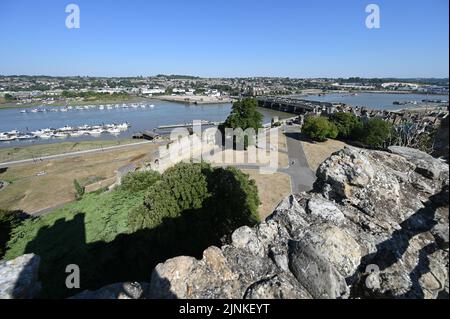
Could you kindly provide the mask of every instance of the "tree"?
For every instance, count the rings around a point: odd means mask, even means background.
[[[437,137],[438,129],[434,127],[429,127],[422,125],[419,123],[414,123],[409,122],[393,126],[393,132],[392,136],[387,143],[390,145],[394,145],[418,149],[429,154],[433,153],[435,149],[436,137]]]
[[[302,128],[302,132],[314,140],[321,141],[325,141],[329,138],[336,138],[338,134],[338,130],[336,126],[332,123],[325,117],[311,117],[306,118],[305,122]]]
[[[393,131],[393,126],[391,123],[379,118],[372,118],[366,122],[361,130],[359,130],[359,140],[366,145],[375,148],[384,148],[388,146],[389,142],[393,137],[394,129]]]
[[[356,132],[362,127],[362,123],[360,119],[352,113],[339,112],[331,115],[329,119],[336,126],[338,130],[338,137],[344,139],[354,138],[356,136]]]
[[[16,99],[14,96],[8,93],[4,95],[5,100],[9,102],[11,101],[15,101]]]
[[[209,165],[204,163],[197,163],[193,164],[181,163],[167,170],[162,176],[160,180],[151,186],[146,195],[143,206],[129,213],[129,227],[131,232],[135,232],[141,229],[153,229],[168,219],[177,220],[177,231],[190,236],[193,228],[197,234],[196,238],[206,242],[218,242],[224,236],[228,236],[237,228],[244,225],[253,225],[259,221],[258,210],[260,202],[256,185],[247,175],[234,168],[213,168]]]
[[[237,101],[234,103],[230,114],[224,123],[219,126],[219,129],[224,137],[225,129],[230,128],[234,130],[239,128],[244,131],[250,128],[254,130],[257,134],[258,129],[262,127],[262,124],[264,116],[256,110],[258,105],[256,100],[251,98],[245,98],[245,99]],[[234,143],[242,143],[242,139],[244,139],[244,146],[247,147],[248,145],[253,143],[253,141],[248,139],[248,136],[244,135],[236,135],[235,138]]]
[[[76,179],[74,181],[74,185],[76,193],[76,199],[79,200],[84,196],[85,191],[85,187],[80,185],[80,184]]]

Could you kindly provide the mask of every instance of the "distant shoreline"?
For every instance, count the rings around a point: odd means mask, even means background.
[[[234,101],[230,98],[223,98],[207,96],[198,96],[194,95],[190,96],[182,95],[177,95],[171,96],[167,95],[163,95],[161,96],[154,96],[153,99],[161,100],[164,101],[180,103],[189,104],[196,104],[200,105],[213,104],[226,104],[231,103]]]
[[[72,106],[91,105],[112,104],[133,103],[147,101],[155,98],[150,97],[148,98],[141,97],[131,97],[128,99],[112,99],[85,101],[71,101],[66,104]],[[8,103],[0,104],[0,110],[5,109],[10,109],[29,108],[42,106],[43,107],[61,107],[65,105],[66,101],[63,99],[55,101],[56,102],[52,104],[36,103],[31,103],[27,104],[19,105]]]

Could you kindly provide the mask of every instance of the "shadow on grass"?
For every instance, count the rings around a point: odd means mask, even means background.
[[[248,214],[245,191],[239,188],[239,183],[231,172],[224,170],[214,172],[209,181],[219,178],[222,182],[226,179],[231,179],[230,183],[223,183],[208,188],[215,195],[204,201],[202,209],[192,209],[183,211],[179,217],[163,219],[162,223],[153,229],[142,229],[130,234],[119,234],[112,242],[100,242],[87,243],[85,228],[86,221],[84,212],[77,213],[72,220],[59,219],[50,227],[41,228],[35,238],[27,244],[25,253],[35,253],[41,257],[41,263],[39,271],[39,278],[42,283],[42,291],[39,298],[63,298],[72,296],[86,289],[94,290],[110,284],[127,281],[148,282],[154,267],[159,263],[171,258],[184,255],[201,258],[204,250],[212,245],[220,246],[233,230],[243,225],[251,225],[255,223]],[[65,285],[66,278],[69,274],[64,271],[69,264],[77,264],[80,269],[80,289],[67,289]],[[231,187],[228,191],[225,187]]]

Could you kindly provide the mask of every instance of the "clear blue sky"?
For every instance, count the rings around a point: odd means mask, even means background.
[[[449,0],[231,0],[74,0],[70,1],[52,0],[0,0],[0,74],[119,76],[153,75],[161,73],[206,76],[278,76],[301,77],[448,77],[449,63]],[[365,27],[365,8],[368,3],[377,3],[381,9],[381,29],[370,30]],[[65,6],[70,3],[78,4],[81,11],[81,28],[69,30],[65,26]]]

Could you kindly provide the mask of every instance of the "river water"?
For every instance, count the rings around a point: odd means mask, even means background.
[[[154,104],[153,108],[125,108],[102,109],[96,108],[85,110],[77,110],[73,109],[66,112],[45,112],[33,113],[29,112],[33,108],[25,108],[29,113],[21,113],[21,108],[0,110],[0,132],[7,132],[13,130],[17,130],[25,133],[46,128],[60,128],[66,125],[71,126],[94,125],[129,122],[131,126],[129,130],[118,135],[104,134],[98,137],[89,136],[71,137],[60,139],[53,138],[48,140],[40,139],[21,141],[0,142],[0,148],[38,144],[53,143],[64,141],[84,141],[89,140],[129,138],[135,133],[153,129],[159,126],[186,123],[190,123],[194,120],[225,121],[231,110],[231,104],[190,105],[156,100],[147,100],[146,105]],[[291,114],[260,108],[258,109],[264,116],[264,123],[269,123],[274,116],[281,118],[291,117]]]
[[[18,130],[24,133],[46,128],[60,128],[66,125],[71,126],[93,125],[130,122],[131,128],[119,135],[103,134],[98,137],[89,136],[75,137],[70,137],[63,139],[37,139],[21,141],[0,142],[0,148],[31,145],[36,144],[55,143],[63,141],[76,141],[129,138],[135,133],[153,129],[159,126],[186,123],[190,123],[195,120],[224,121],[231,111],[231,104],[190,105],[156,100],[147,100],[148,105],[154,104],[154,108],[124,108],[102,109],[96,108],[85,110],[71,110],[67,112],[54,112],[30,113],[31,108],[27,108],[28,113],[21,113],[21,108],[11,109],[0,109],[0,132],[5,132],[13,130]],[[362,93],[355,95],[333,93],[322,96],[314,95],[304,96],[300,98],[328,102],[338,102],[356,106],[363,106],[375,109],[396,109],[419,106],[423,99],[442,100],[448,100],[448,96],[442,95],[398,94]],[[269,123],[273,117],[286,118],[293,115],[259,107],[259,111],[264,115],[264,123]],[[400,106],[392,104],[395,101],[416,101],[418,105],[409,104]]]
[[[364,106],[373,109],[393,110],[402,108],[415,107],[419,106],[421,104],[416,105],[412,104],[404,105],[394,105],[393,101],[406,102],[414,101],[420,103],[425,99],[434,100],[444,100],[448,101],[449,97],[445,95],[436,95],[414,94],[396,94],[374,93],[359,93],[356,95],[334,93],[332,94],[327,94],[322,96],[316,95],[310,95],[300,98],[311,100],[325,102],[334,102],[343,103],[354,106]]]

